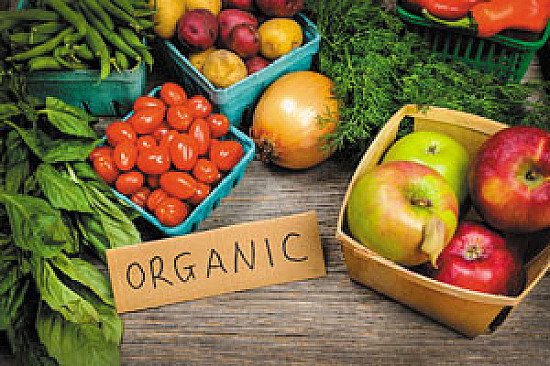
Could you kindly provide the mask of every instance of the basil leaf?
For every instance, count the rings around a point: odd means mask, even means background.
[[[61,251],[66,243],[71,241],[71,235],[63,220],[59,211],[55,209],[46,201],[40,198],[24,195],[11,193],[0,190],[0,203],[4,204],[9,218],[14,244],[23,249],[31,251],[36,255],[44,257],[52,257]]]
[[[46,146],[46,148],[42,155],[43,162],[54,163],[59,162],[82,161],[86,161],[89,155],[94,148],[94,144],[90,142],[86,142],[79,140],[70,140],[63,139],[59,140],[50,140]]]
[[[86,196],[79,185],[69,178],[58,172],[52,165],[43,162],[37,169],[35,174],[42,191],[53,207],[70,211],[84,212],[89,213],[93,212],[88,203]]]
[[[109,248],[115,248],[135,244],[141,242],[141,237],[139,232],[132,222],[122,211],[119,207],[111,201],[101,192],[96,188],[89,184],[84,184],[85,191],[90,204],[95,210],[97,216],[102,226],[104,232],[109,242]]]
[[[109,241],[103,230],[102,224],[97,215],[92,215],[82,214],[77,221],[78,228],[81,234],[83,243],[90,248],[106,263],[106,250],[110,248]]]
[[[86,120],[83,120],[69,114],[59,111],[47,109],[45,111],[46,115],[47,114],[49,122],[62,132],[69,135],[74,136],[93,139],[97,137],[95,133]]]
[[[101,299],[106,304],[114,306],[114,301],[110,286],[109,280],[92,264],[84,260],[77,258],[70,258],[63,256],[57,256],[49,260],[51,264],[60,270],[72,280],[85,286]]]
[[[31,262],[33,275],[39,291],[42,300],[46,302],[50,308],[60,313],[67,320],[75,323],[92,324],[96,324],[99,320],[99,315],[93,306],[65,284],[61,280],[48,260],[35,257],[33,257]]]
[[[90,122],[99,120],[97,118],[92,116],[87,113],[84,109],[68,104],[63,101],[59,99],[54,97],[48,96],[46,99],[46,108],[48,109],[66,113],[78,118],[82,120],[85,120],[88,125]]]
[[[122,330],[120,318],[111,309],[110,313],[106,307],[101,307],[101,325],[77,324],[68,321],[57,312],[53,311],[43,304],[39,309],[36,321],[36,328],[40,340],[45,346],[49,354],[58,361],[60,366],[66,365],[71,366],[106,365],[120,365],[120,336],[115,343],[111,337],[107,338],[104,333],[105,329],[117,328],[118,324]]]

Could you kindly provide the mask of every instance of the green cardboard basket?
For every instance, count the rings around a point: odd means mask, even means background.
[[[454,28],[439,24],[427,19],[421,15],[415,14],[398,5],[397,12],[400,17],[429,44],[431,51],[446,61],[457,61],[462,62],[477,70],[494,73],[505,82],[520,82],[527,70],[536,52],[543,46],[550,36],[550,21],[537,39],[531,41],[516,39],[507,35],[499,34],[486,38],[478,37],[471,31]]]

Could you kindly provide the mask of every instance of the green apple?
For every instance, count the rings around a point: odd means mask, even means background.
[[[357,179],[352,187],[346,207],[347,222],[351,235],[366,247],[384,257],[404,266],[413,266],[429,261],[435,265],[437,258],[447,243],[451,240],[458,223],[458,202],[454,191],[440,174],[426,165],[409,161],[394,161],[378,165]]]
[[[442,133],[429,131],[415,131],[397,140],[387,151],[383,161],[413,161],[424,164],[439,172],[448,182],[454,190],[459,203],[463,203],[468,193],[468,172],[470,160],[469,154],[463,146],[457,141],[449,136]]]

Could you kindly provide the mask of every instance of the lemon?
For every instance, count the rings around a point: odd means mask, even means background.
[[[258,29],[260,40],[260,51],[264,57],[272,60],[280,57],[301,46],[303,41],[302,29],[298,23],[292,19],[288,18],[272,18],[272,19],[265,21]]]
[[[220,12],[221,8],[221,0],[186,0],[186,10],[197,9],[206,9],[210,11],[215,15],[217,16]]]
[[[216,88],[226,88],[247,77],[247,69],[242,59],[238,55],[228,50],[220,49],[212,52],[207,56],[202,67],[202,73]]]

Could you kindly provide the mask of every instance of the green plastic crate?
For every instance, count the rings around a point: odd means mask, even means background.
[[[505,82],[520,82],[527,70],[536,52],[543,46],[550,36],[550,21],[538,39],[531,41],[521,40],[499,34],[486,38],[478,37],[470,31],[453,28],[436,23],[416,14],[410,12],[398,5],[397,10],[400,17],[429,44],[431,51],[446,61],[460,61],[477,70],[494,73]]]
[[[99,70],[90,70],[44,71],[29,73],[26,79],[29,94],[44,100],[46,96],[54,96],[69,104],[82,108],[95,116],[123,116],[131,110],[134,100],[145,93],[147,70],[143,62],[135,71],[126,70],[119,73],[112,71],[108,77],[99,83]],[[19,0],[17,10],[26,8],[27,0]]]

